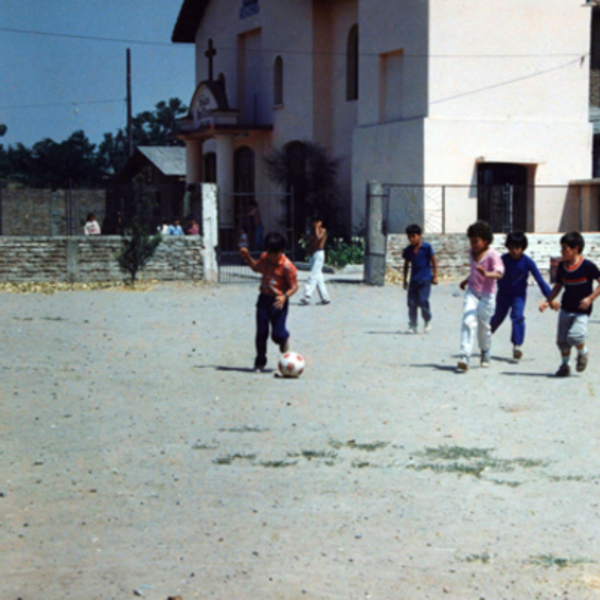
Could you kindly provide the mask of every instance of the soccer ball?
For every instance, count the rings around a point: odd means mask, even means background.
[[[303,357],[297,353],[288,351],[280,356],[279,363],[279,371],[283,377],[296,378],[302,374],[305,364]]]

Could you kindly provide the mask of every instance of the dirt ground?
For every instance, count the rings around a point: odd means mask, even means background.
[[[538,289],[530,287],[525,355],[518,365],[510,359],[509,322],[494,337],[492,368],[481,370],[476,359],[468,374],[456,374],[462,295],[455,283],[441,283],[433,292],[434,329],[430,334],[407,335],[406,297],[399,286],[375,288],[356,283],[330,283],[333,304],[302,307],[294,299],[288,322],[294,349],[306,356],[307,370],[298,381],[252,372],[256,286],[159,285],[148,291],[105,290],[61,292],[53,295],[0,293],[0,600],[125,599],[137,596],[149,599],[360,600],[600,598],[600,370],[599,316],[592,318],[589,331],[590,365],[585,373],[560,380],[552,376],[559,363],[555,342],[556,313],[537,313]],[[270,367],[274,367],[278,353],[270,345]]]

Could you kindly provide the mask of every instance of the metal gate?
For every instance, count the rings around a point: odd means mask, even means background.
[[[264,249],[264,236],[270,231],[278,231],[284,234],[287,243],[286,254],[293,262],[295,258],[296,234],[294,227],[294,214],[293,195],[289,193],[239,193],[225,194],[219,193],[219,211],[224,205],[230,208],[227,222],[223,215],[219,214],[219,241],[217,252],[219,283],[225,284],[236,283],[257,283],[262,275],[251,270],[239,253],[239,247],[246,246],[255,260],[259,258]],[[259,221],[256,216],[256,208],[259,212]]]

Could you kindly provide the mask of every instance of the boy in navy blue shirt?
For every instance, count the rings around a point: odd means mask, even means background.
[[[571,348],[575,346],[578,352],[576,366],[578,372],[584,371],[588,363],[588,351],[585,344],[588,321],[592,311],[592,303],[600,294],[600,285],[593,287],[593,281],[600,281],[600,271],[594,263],[584,258],[581,254],[584,247],[584,240],[579,232],[569,232],[560,239],[562,260],[558,267],[556,281],[547,300],[540,304],[540,311],[544,311],[549,307],[558,311],[559,306],[555,299],[560,293],[563,287],[565,288],[560,307],[557,336],[557,344],[561,353],[561,365],[556,373],[556,377],[565,377],[570,375],[570,360]]]
[[[551,291],[550,287],[542,277],[534,261],[524,253],[528,246],[527,236],[521,232],[512,232],[507,235],[505,245],[508,251],[501,257],[505,267],[504,275],[498,282],[498,289],[495,313],[492,318],[491,323],[492,334],[496,331],[502,323],[510,310],[511,314],[512,328],[511,341],[513,345],[513,358],[517,360],[522,357],[522,350],[525,334],[525,320],[524,313],[526,301],[529,273],[533,276],[545,298],[549,297]]]
[[[412,224],[405,229],[410,245],[405,248],[402,255],[404,259],[403,286],[406,291],[408,287],[408,295],[407,300],[409,312],[409,333],[417,333],[418,310],[419,306],[425,323],[424,332],[429,332],[431,328],[431,311],[429,301],[431,284],[437,284],[437,261],[431,245],[422,241],[422,231],[420,225]],[[410,264],[411,271],[410,284],[406,284]]]

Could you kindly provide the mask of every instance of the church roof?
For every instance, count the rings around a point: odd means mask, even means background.
[[[196,32],[205,12],[207,6],[210,0],[184,0],[179,13],[172,35],[171,40],[176,43],[194,43]]]

